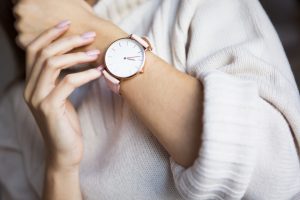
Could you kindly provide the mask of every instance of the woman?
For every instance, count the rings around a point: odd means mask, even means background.
[[[10,161],[1,167],[1,183],[4,187],[3,197],[18,199],[18,195],[30,199],[39,198],[52,199],[140,199],[299,199],[300,185],[299,151],[300,117],[299,94],[287,60],[276,34],[260,5],[257,1],[236,0],[212,1],[99,1],[94,8],[98,18],[84,2],[77,0],[56,1],[28,0],[18,4],[14,12],[21,17],[17,26],[20,33],[19,43],[27,49],[25,90],[22,85],[14,87],[1,103],[1,118],[5,119],[1,125],[1,156]],[[111,42],[127,37],[130,33],[147,36],[154,49],[154,53],[147,51],[144,72],[120,83],[121,95],[115,95],[110,89],[116,90],[108,80],[100,77],[107,72],[109,66],[103,52],[109,51]],[[59,75],[62,70],[79,63],[90,63],[95,61],[100,67],[70,74],[60,80]],[[96,79],[89,87],[83,88],[68,101],[69,94],[76,88]],[[30,117],[21,98],[23,90],[25,99],[34,117]],[[8,180],[6,175],[7,169],[14,169],[14,177]],[[46,28],[63,19],[68,19],[50,28]],[[134,57],[123,57],[128,61]],[[68,7],[73,12],[66,12]],[[17,110],[18,116],[12,113]]]

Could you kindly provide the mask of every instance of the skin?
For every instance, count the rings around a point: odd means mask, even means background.
[[[77,35],[65,38],[59,38],[62,34],[66,32],[70,25],[62,27],[55,27],[48,30],[43,33],[28,46],[26,55],[30,58],[27,62],[26,69],[27,73],[26,84],[24,95],[25,100],[29,107],[40,129],[45,142],[47,157],[47,165],[44,190],[44,199],[81,199],[78,171],[79,171],[79,164],[82,158],[83,147],[81,131],[77,114],[72,104],[67,98],[75,89],[89,82],[98,78],[102,75],[101,71],[97,69],[90,69],[85,71],[67,75],[63,79],[59,79],[59,75],[61,71],[75,64],[84,63],[88,63],[96,60],[99,54],[90,55],[86,52],[68,53],[72,49],[92,43],[95,38],[93,37],[87,39]]]
[[[20,44],[27,49],[27,70],[28,77],[26,82],[25,99],[31,109],[42,132],[48,152],[47,157],[48,162],[45,179],[44,199],[80,199],[79,175],[79,167],[82,156],[82,147],[81,132],[76,112],[67,98],[72,91],[77,87],[101,76],[96,69],[94,74],[87,71],[82,78],[77,78],[70,74],[57,84],[57,78],[62,68],[60,62],[76,63],[72,58],[63,57],[54,62],[49,62],[49,58],[60,56],[78,47],[85,49],[98,48],[102,53],[108,47],[110,43],[117,39],[128,36],[128,34],[109,21],[96,17],[86,6],[85,2],[78,0],[65,0],[57,2],[58,0],[47,1],[41,0],[21,0],[17,6],[24,7],[31,5],[37,9],[48,8],[43,12],[39,12],[34,16],[29,11],[15,9],[16,14],[20,17],[17,26],[20,33],[19,38]],[[186,167],[191,166],[197,157],[200,146],[202,126],[202,102],[203,92],[201,83],[195,78],[179,71],[151,52],[147,52],[144,73],[138,75],[134,78],[121,82],[121,90],[122,96],[176,162]],[[49,21],[66,18],[72,20],[72,26],[67,30],[55,36],[64,37],[92,30],[97,33],[97,37],[88,43],[67,48],[67,43],[71,43],[70,40],[58,40],[54,38],[47,38],[47,32],[39,35],[46,26],[54,23]],[[60,43],[54,46],[67,49],[55,53],[49,50],[49,44],[53,47],[52,41]],[[91,62],[95,61],[100,65],[103,61],[103,53],[98,58],[91,60],[76,60],[76,62]],[[28,30],[23,23],[34,21],[35,31]],[[69,8],[69,4],[72,4],[73,13],[63,13],[64,9]],[[51,18],[41,22],[50,13],[56,13]],[[42,65],[46,64],[51,64],[50,68]],[[55,2],[60,5],[58,11]],[[54,70],[50,73],[44,70]],[[72,15],[78,12],[82,14]],[[62,185],[69,187],[60,187]],[[64,87],[61,85],[69,85]],[[60,92],[52,92],[55,90]]]

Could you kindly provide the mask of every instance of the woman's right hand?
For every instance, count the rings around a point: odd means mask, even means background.
[[[72,49],[91,44],[95,38],[95,32],[89,32],[82,35],[77,35],[64,38],[59,38],[70,28],[70,21],[64,21],[59,24],[49,29],[36,38],[27,48],[26,79],[26,85],[24,95],[26,101],[41,131],[45,144],[47,155],[47,164],[56,169],[65,169],[78,167],[82,158],[83,148],[80,124],[77,114],[72,104],[67,97],[77,88],[89,82],[98,78],[102,75],[101,68],[91,69],[81,72],[66,75],[63,79],[59,80],[59,76],[61,71],[76,64],[89,63],[97,60],[100,52],[96,50],[85,52],[69,53]]]

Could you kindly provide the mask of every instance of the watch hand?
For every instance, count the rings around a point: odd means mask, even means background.
[[[133,56],[129,57],[126,57],[127,59],[132,58],[141,57],[139,56]]]

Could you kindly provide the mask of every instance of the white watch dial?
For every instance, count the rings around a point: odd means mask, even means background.
[[[118,77],[123,78],[129,77],[135,74],[140,71],[144,64],[145,60],[145,53],[144,48],[141,44],[136,41],[132,39],[127,38],[125,39],[121,39],[116,41],[110,45],[105,54],[105,63],[108,70],[114,75]]]

